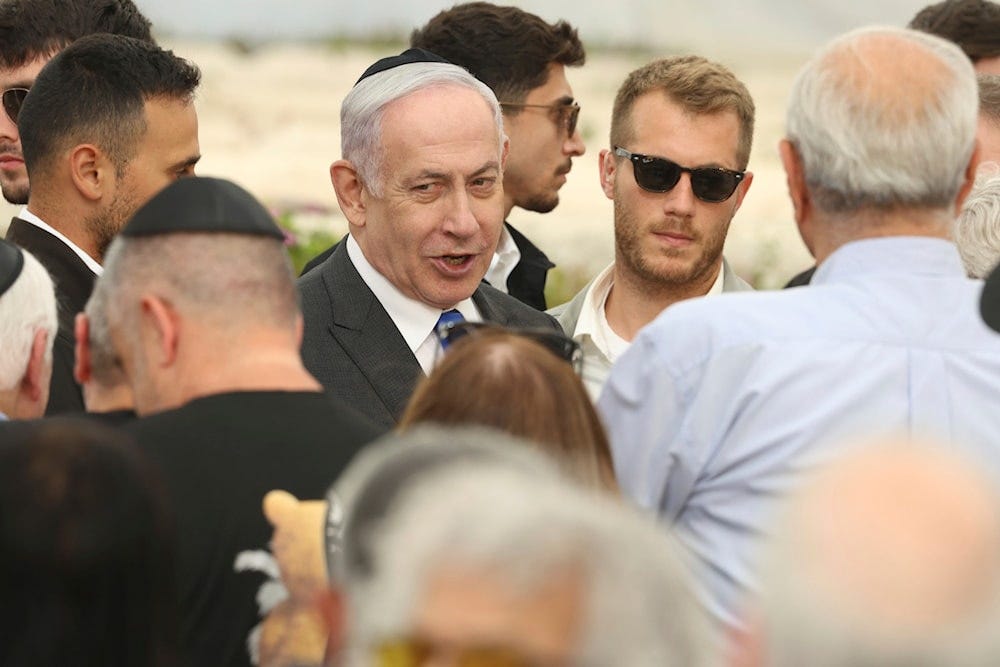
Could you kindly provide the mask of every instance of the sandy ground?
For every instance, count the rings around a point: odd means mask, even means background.
[[[224,176],[239,182],[274,208],[312,211],[298,217],[303,226],[320,226],[341,234],[346,228],[328,180],[328,165],[339,156],[339,104],[366,65],[391,51],[360,48],[337,50],[322,46],[272,45],[247,54],[218,42],[169,42],[164,45],[201,66],[204,79],[197,98],[203,159],[197,170],[202,175]],[[612,206],[598,186],[597,153],[606,145],[614,92],[627,73],[652,56],[592,52],[585,67],[569,71],[570,82],[583,108],[580,122],[588,153],[575,161],[557,209],[545,216],[515,209],[510,220],[547,252],[573,282],[584,281],[611,260],[613,253]],[[753,184],[731,228],[726,253],[738,273],[762,287],[776,287],[811,261],[795,230],[776,147],[782,133],[784,108],[790,83],[800,62],[761,57],[725,63],[748,85],[757,105],[757,128],[749,169],[755,173]],[[0,213],[5,221],[16,210],[9,206]]]

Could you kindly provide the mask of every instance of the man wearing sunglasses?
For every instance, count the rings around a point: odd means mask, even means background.
[[[495,250],[503,215],[502,178],[507,151],[499,105],[492,91],[466,71],[425,50],[410,49],[400,55],[382,59],[366,70],[342,103],[341,144],[344,157],[331,165],[331,179],[341,208],[349,222],[350,233],[319,266],[299,278],[305,323],[301,354],[309,371],[331,392],[384,427],[395,426],[419,378],[430,370],[440,347],[436,332],[439,324],[452,320],[486,321],[510,327],[560,327],[549,316],[482,282]]]
[[[726,68],[694,55],[657,60],[631,72],[616,94],[611,125],[611,147],[600,152],[601,184],[606,196],[614,202],[615,261],[569,302],[550,311],[584,350],[583,378],[595,402],[614,362],[627,348],[637,332],[670,305],[684,299],[752,288],[734,273],[721,254],[729,226],[751,184],[752,174],[747,171],[754,125],[754,104],[745,86]]]
[[[672,526],[697,560],[706,603],[720,622],[737,626],[746,591],[757,587],[759,537],[767,532],[780,502],[806,471],[843,451],[838,443],[882,434],[933,435],[968,449],[1000,473],[998,389],[1000,385],[1000,338],[984,324],[978,308],[983,283],[968,279],[950,234],[955,214],[972,185],[976,168],[977,82],[970,61],[954,44],[921,32],[895,28],[869,28],[847,33],[820,50],[798,75],[789,97],[786,136],[779,146],[798,229],[820,265],[809,288],[722,296],[675,305],[642,331],[612,371],[598,403],[611,437],[616,470],[624,492]]]
[[[503,180],[505,221],[515,207],[546,214],[558,205],[560,190],[572,165],[572,158],[582,155],[585,149],[577,125],[580,110],[566,77],[564,68],[583,65],[586,56],[576,30],[563,20],[551,25],[537,16],[514,7],[475,2],[457,5],[440,13],[411,35],[411,45],[434,53],[466,69],[492,89],[501,103],[505,130],[511,145]],[[543,251],[506,221],[485,279],[496,288],[537,309],[546,309],[544,290],[548,271],[555,266]],[[330,250],[308,264],[307,271],[327,257]]]
[[[101,269],[104,252],[124,223],[138,207],[173,180],[191,174],[200,156],[197,117],[192,98],[201,78],[197,67],[152,43],[123,36],[102,34],[81,38],[55,56],[40,73],[19,114],[19,128],[32,185],[29,203],[11,223],[7,238],[33,252],[52,274],[60,302],[60,325],[55,347],[52,388],[47,414],[84,411],[83,397],[74,377],[74,318],[84,307]]]
[[[4,198],[12,204],[25,205],[28,201],[28,177],[23,158],[17,126],[17,114],[40,69],[57,53],[80,37],[100,33],[119,34],[151,42],[150,23],[138,10],[131,0],[5,0],[0,8],[0,83],[3,111],[0,115],[0,185]]]

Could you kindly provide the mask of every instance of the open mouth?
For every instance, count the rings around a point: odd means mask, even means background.
[[[451,266],[460,266],[464,264],[470,260],[472,256],[470,255],[445,255],[441,257],[442,261]]]

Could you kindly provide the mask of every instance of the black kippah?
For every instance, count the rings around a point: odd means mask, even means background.
[[[24,256],[22,250],[16,246],[0,238],[0,297],[12,286],[19,276],[23,268],[24,262]]]
[[[1000,265],[987,277],[982,293],[980,303],[980,308],[981,314],[986,324],[996,331],[1000,333]]]
[[[365,70],[355,84],[356,85],[366,78],[381,72],[403,65],[424,62],[433,62],[451,64],[449,61],[429,51],[419,48],[410,48],[398,55],[382,58]]]
[[[120,235],[131,238],[183,232],[226,232],[240,234],[265,236],[284,241],[285,236],[268,211],[248,192],[239,186],[227,180],[204,177],[188,177],[179,179],[160,192],[138,210],[124,227]]]

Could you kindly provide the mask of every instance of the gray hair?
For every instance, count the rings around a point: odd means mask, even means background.
[[[963,205],[961,212],[955,221],[953,229],[953,236],[968,275],[974,278],[985,278],[1000,261],[1000,166],[993,163],[985,163],[977,175],[975,184]]]
[[[979,106],[980,114],[990,122],[1000,126],[1000,75],[990,74],[979,74],[977,78],[979,90]]]
[[[211,324],[220,335],[237,336],[242,332],[271,327],[292,329],[296,325],[300,312],[291,263],[280,241],[267,237],[228,233],[174,233],[140,238],[117,237],[106,254],[103,274],[97,282],[92,298],[105,305],[104,314],[111,329],[121,332],[124,344],[134,346],[138,344],[139,299],[144,292],[157,292],[186,315]],[[116,349],[120,358],[122,349]]]
[[[427,579],[442,562],[482,568],[511,586],[528,592],[537,588],[554,573],[577,567],[583,574],[586,601],[575,661],[581,664],[670,665],[694,667],[713,663],[706,616],[694,598],[678,546],[661,528],[620,503],[556,479],[542,479],[511,466],[489,467],[463,462],[429,473],[404,490],[375,540],[376,574],[358,594],[365,598],[368,612],[360,615],[353,639],[356,648],[352,657],[361,665],[362,650],[384,638],[408,634]]]
[[[14,388],[22,378],[27,368],[35,335],[40,330],[47,332],[46,359],[51,360],[52,349],[58,324],[56,300],[53,283],[46,269],[28,252],[22,250],[24,258],[23,268],[17,279],[0,297],[0,391]]]
[[[95,290],[87,302],[84,310],[88,321],[88,344],[92,377],[98,384],[107,387],[115,386],[124,381],[124,372],[114,347],[107,315],[107,300],[108,290]]]
[[[758,601],[763,644],[767,667],[981,667],[1000,664],[1000,566],[997,556],[997,504],[992,483],[962,461],[957,462],[952,449],[908,442],[902,458],[892,448],[853,451],[854,462],[865,456],[893,456],[877,476],[868,477],[885,490],[875,500],[871,494],[859,495],[843,475],[827,480],[820,506],[803,495],[818,488],[815,481],[794,495],[763,553],[761,572],[762,586]],[[933,600],[920,599],[926,610],[911,601],[900,601],[896,592],[906,576],[920,577],[937,562],[934,557],[945,560],[957,570],[976,571],[975,576],[959,572],[960,583],[935,584]],[[982,506],[970,510],[968,501],[959,506],[941,487],[912,482],[912,477],[893,478],[893,473],[915,462],[926,465],[938,482],[960,487],[963,495],[976,494],[983,498]],[[965,524],[950,551],[971,555],[959,561],[937,551],[929,552],[926,545],[953,536],[937,534],[942,525],[957,518],[985,523],[990,534],[972,539]],[[924,499],[921,507],[879,507],[874,505],[900,487]],[[855,544],[858,535],[884,534],[886,521],[900,526],[899,517],[908,514],[917,518],[881,543],[877,538],[862,545]],[[876,595],[861,584],[892,568],[901,574]],[[881,595],[888,606],[874,612],[866,596]],[[937,607],[938,600],[954,590],[946,611]],[[863,571],[862,575],[845,574],[843,562]],[[898,618],[886,609],[894,604],[905,612]],[[907,556],[913,553],[924,567],[914,567]],[[926,613],[919,621],[905,614]],[[961,511],[976,518],[953,516]],[[888,520],[878,518],[889,509]],[[981,542],[990,546],[986,556]],[[960,593],[961,607],[954,600]]]
[[[801,156],[807,184],[818,209],[832,215],[848,215],[865,208],[888,209],[899,205],[941,208],[954,204],[974,149],[977,118],[976,78],[970,61],[957,46],[938,37],[912,30],[881,27],[853,31],[831,42],[806,65],[793,84],[787,115],[787,135]],[[939,67],[927,68],[891,58],[885,38],[915,45],[939,62]]]
[[[423,62],[402,65],[368,77],[356,84],[344,99],[341,109],[341,143],[343,157],[354,165],[362,182],[375,196],[381,196],[383,179],[384,153],[382,142],[382,122],[385,110],[391,103],[422,90],[434,87],[458,86],[467,88],[479,93],[490,108],[497,126],[498,152],[502,150],[504,139],[502,111],[492,90],[464,69],[455,65],[435,62]]]

